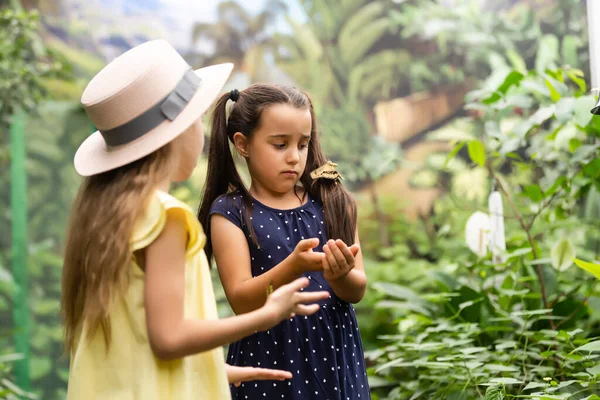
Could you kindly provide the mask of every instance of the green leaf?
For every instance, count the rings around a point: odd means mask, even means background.
[[[595,376],[600,375],[600,364],[599,364],[595,366],[590,368],[588,368],[585,370],[593,376]]]
[[[581,92],[586,92],[587,88],[586,81],[585,83],[584,73],[580,70],[575,69],[567,70],[567,74],[572,81],[579,86]]]
[[[523,382],[513,378],[495,378],[490,380],[491,383],[496,383],[505,385],[520,384]]]
[[[571,241],[567,238],[563,238],[558,242],[554,245],[551,251],[551,256],[552,264],[553,268],[559,271],[564,271],[571,267],[573,263],[573,259],[575,258],[575,249]]]
[[[564,97],[559,100],[556,105],[556,110],[555,115],[557,120],[562,123],[566,123],[568,121],[572,118],[576,99],[572,97]],[[588,109],[588,114],[592,115],[591,114]]]
[[[568,182],[567,178],[564,176],[560,176],[555,182],[544,194],[545,197],[548,197],[554,195],[559,188],[562,187],[564,188]]]
[[[417,301],[422,302],[422,300],[415,292],[408,288],[404,286],[392,283],[382,282],[376,282],[373,286],[376,290],[380,291],[387,295],[400,299],[405,300]]]
[[[547,385],[548,384],[535,382],[531,382],[527,384],[527,386],[522,390],[528,390],[547,387]]]
[[[579,267],[591,273],[599,279],[600,279],[600,264],[595,264],[583,261],[578,259],[574,259],[574,263]]]
[[[460,352],[466,355],[478,353],[488,350],[487,349],[486,347],[469,347],[467,348],[461,349]]]
[[[17,353],[12,353],[14,354],[10,354],[0,355],[0,364],[12,362],[20,360],[24,358],[25,357],[21,354]]]
[[[572,351],[572,353],[575,352],[600,352],[600,340],[596,340],[596,341],[591,342],[577,348]]]
[[[550,91],[550,95],[551,99],[553,102],[557,102],[561,99],[561,95],[557,89],[556,90],[555,85],[556,81],[554,81],[549,78],[548,77],[545,81],[546,85]]]
[[[529,198],[533,201],[535,202],[539,202],[543,200],[544,198],[544,194],[541,189],[539,185],[528,185],[523,188],[523,195]]]
[[[591,178],[596,178],[600,176],[600,158],[597,158],[592,161],[583,167],[583,174]]]
[[[554,116],[556,111],[556,104],[551,105],[539,108],[530,118],[519,123],[514,129],[514,133],[520,138],[524,138],[527,134],[533,127],[538,126]]]
[[[431,312],[424,307],[418,303],[396,301],[384,300],[376,303],[376,308],[386,309],[406,310],[411,311],[422,314],[427,316],[431,316]]]
[[[583,96],[576,99],[574,105],[573,104],[575,122],[578,126],[585,127],[588,125],[593,117],[593,114],[589,111],[596,105],[596,101],[594,96],[589,95],[587,96]]]
[[[443,168],[445,169],[447,166],[450,160],[452,160],[465,145],[467,143],[463,142],[461,142],[455,145],[455,146],[448,155],[444,163]]]
[[[511,71],[506,77],[500,86],[496,90],[492,95],[482,101],[485,104],[489,105],[494,103],[500,100],[503,95],[513,86],[519,84],[523,80],[524,76],[523,74],[517,71]]]
[[[520,370],[517,367],[498,364],[486,364],[482,367],[485,369],[494,372],[516,372]]]
[[[486,159],[485,150],[483,145],[481,141],[477,140],[473,140],[468,142],[468,153],[472,161],[478,164],[483,167],[485,165]]]
[[[522,56],[516,51],[512,49],[510,49],[506,51],[506,55],[515,70],[524,74],[528,73],[527,72],[527,67],[525,62]]]
[[[497,386],[489,386],[486,391],[485,396],[485,400],[505,400],[504,391],[501,387]]]

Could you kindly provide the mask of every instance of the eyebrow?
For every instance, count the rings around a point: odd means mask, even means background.
[[[268,136],[270,137],[268,138],[286,138],[292,136],[289,134],[273,134]],[[302,138],[305,139],[310,139],[312,135],[308,134],[302,134]]]

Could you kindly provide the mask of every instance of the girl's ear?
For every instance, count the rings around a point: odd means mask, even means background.
[[[248,149],[249,140],[245,135],[240,132],[236,132],[233,137],[233,142],[235,147],[237,151],[242,157],[247,158],[248,158],[249,154]]]

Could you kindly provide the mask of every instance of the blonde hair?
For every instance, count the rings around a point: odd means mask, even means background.
[[[129,284],[130,266],[133,256],[130,240],[136,221],[143,215],[152,195],[161,183],[168,181],[176,166],[176,157],[174,157],[174,141],[147,156],[117,169],[93,176],[87,177],[81,186],[74,202],[68,228],[62,277],[62,314],[64,321],[66,350],[73,350],[81,324],[85,317],[88,337],[92,337],[100,327],[103,331],[107,350],[110,345],[111,337],[109,310],[111,303],[115,297],[123,293]]]

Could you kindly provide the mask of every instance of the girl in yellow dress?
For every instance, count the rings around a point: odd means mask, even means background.
[[[62,306],[67,347],[71,354],[68,399],[153,400],[221,400],[230,398],[229,383],[257,380],[282,380],[292,378],[289,372],[256,368],[231,367],[225,364],[221,346],[257,332],[267,330],[294,314],[311,315],[319,309],[315,302],[328,296],[327,292],[300,293],[309,280],[299,279],[270,293],[265,306],[251,313],[219,320],[207,260],[203,249],[206,237],[192,210],[167,193],[171,183],[188,179],[203,148],[202,116],[220,92],[232,69],[232,64],[215,65],[194,71],[167,42],[160,40],[145,43],[125,53],[109,64],[92,79],[82,95],[82,104],[98,130],[84,141],[75,155],[75,169],[85,178],[75,201],[69,226],[63,273]]]

